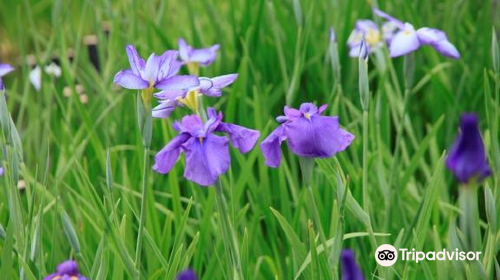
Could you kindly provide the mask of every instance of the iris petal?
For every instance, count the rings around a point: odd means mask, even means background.
[[[142,71],[144,70],[145,64],[144,60],[139,56],[137,51],[135,47],[132,45],[126,45],[126,50],[129,61],[131,68],[132,71],[135,75],[140,76]]]
[[[161,90],[171,91],[182,90],[187,90],[191,88],[196,87],[199,85],[199,81],[197,77],[196,76],[186,75],[180,75],[178,76],[174,76],[163,80],[158,83],[157,83],[155,87]]]
[[[230,160],[228,144],[228,139],[224,137],[218,136],[210,133],[207,137],[200,139],[193,137],[189,139],[183,147],[186,155],[186,166],[184,176],[188,179],[202,186],[209,186],[214,184],[219,176],[227,171],[230,164]]]
[[[281,160],[281,144],[286,138],[284,130],[284,125],[280,125],[263,141],[261,142],[260,147],[263,154],[265,158],[265,164],[271,167],[279,167]]]
[[[168,173],[175,164],[180,154],[181,150],[181,145],[185,143],[191,136],[187,133],[181,133],[175,137],[159,152],[155,156],[155,163],[152,169],[158,172],[164,174]]]
[[[123,70],[119,72],[118,72],[114,78],[114,83],[115,83],[125,88],[130,89],[144,89],[149,87],[149,83],[141,78],[141,77],[134,74],[133,71],[129,70]]]
[[[391,41],[389,49],[390,55],[392,57],[396,57],[401,56],[407,54],[416,50],[420,47],[420,42],[417,33],[414,29],[410,24],[406,23],[405,26],[405,30],[399,32],[395,34]]]
[[[228,133],[230,137],[231,143],[243,153],[249,152],[255,145],[260,136],[260,132],[256,130],[249,129],[244,127],[233,124],[227,123],[220,123],[217,129],[217,131]]]

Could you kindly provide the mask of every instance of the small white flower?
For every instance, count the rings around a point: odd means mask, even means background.
[[[45,68],[44,69],[47,74],[55,77],[58,78],[60,77],[62,73],[61,69],[57,64],[53,63],[49,64],[51,65],[45,66]]]
[[[29,75],[29,79],[31,83],[36,90],[36,91],[40,91],[41,88],[42,76],[41,68],[38,65],[30,71]]]

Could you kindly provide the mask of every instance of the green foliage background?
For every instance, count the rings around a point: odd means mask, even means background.
[[[406,107],[403,95],[409,77],[404,74],[404,58],[388,59],[386,50],[382,60],[369,59],[371,101],[368,116],[368,150],[363,150],[363,117],[358,90],[358,60],[349,58],[345,42],[357,19],[372,18],[370,3],[359,0],[302,1],[298,0],[96,1],[19,0],[0,2],[0,59],[15,65],[17,71],[5,78],[8,107],[20,135],[24,155],[19,174],[27,189],[19,193],[11,173],[0,180],[0,223],[4,229],[0,243],[0,279],[40,279],[53,270],[56,264],[73,256],[79,261],[83,274],[92,279],[132,279],[141,189],[142,147],[135,114],[135,92],[115,87],[112,82],[115,72],[128,66],[124,45],[135,44],[142,56],[177,48],[177,38],[182,37],[196,47],[221,44],[220,55],[215,63],[201,72],[208,77],[237,72],[240,78],[218,99],[206,99],[207,103],[225,112],[225,120],[260,130],[263,138],[278,125],[274,120],[286,103],[296,106],[305,101],[329,105],[328,114],[339,116],[342,126],[356,135],[356,139],[346,151],[331,159],[317,160],[313,182],[315,198],[324,230],[332,242],[334,270],[338,273],[338,255],[341,248],[352,248],[367,279],[404,279],[499,278],[500,272],[497,255],[500,244],[498,222],[500,153],[499,149],[500,83],[499,73],[493,70],[492,35],[494,25],[499,30],[499,5],[497,1],[440,1],[430,0],[414,1],[392,0],[378,3],[383,10],[418,27],[428,26],[444,30],[463,56],[460,60],[446,59],[428,46],[411,55],[414,71]],[[307,207],[297,159],[285,145],[282,149],[285,156],[280,169],[266,168],[258,147],[244,156],[232,149],[232,168],[222,179],[241,250],[242,268],[245,279],[327,279],[328,261],[324,254],[315,255],[321,242],[315,239],[318,230]],[[227,272],[228,258],[224,252],[213,188],[202,188],[184,180],[182,160],[166,177],[152,172],[147,208],[146,234],[141,275],[146,279],[172,279],[179,270],[192,266],[204,279],[233,279]],[[457,133],[459,116],[464,111],[477,112],[494,175],[478,188],[482,233],[481,264],[465,262],[399,262],[392,268],[377,267],[373,257],[375,247],[370,238],[374,237],[378,245],[388,243],[424,251],[461,248],[461,232],[457,230],[458,184],[443,166],[443,155]],[[63,71],[62,79],[54,80],[44,74],[42,91],[36,92],[29,83],[26,57],[33,54],[39,64],[48,64],[52,57],[59,57]],[[189,112],[179,108],[169,120],[155,120],[152,150],[157,151],[173,137],[172,121]],[[340,82],[334,79],[329,53],[329,27],[336,29],[342,75]],[[102,71],[97,71],[89,61],[84,37],[95,34]],[[8,144],[5,129],[1,144],[7,169],[20,147]],[[368,203],[362,201],[363,155],[367,160]],[[82,85],[89,99],[84,105],[75,92],[75,84]],[[66,85],[74,90],[69,99],[62,94]],[[109,37],[102,31],[104,25],[110,28]],[[73,242],[66,237],[74,232]]]

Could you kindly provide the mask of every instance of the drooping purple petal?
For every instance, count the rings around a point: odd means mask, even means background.
[[[346,249],[341,251],[341,269],[342,267],[341,274],[341,280],[364,280],[364,278],[363,274],[358,265],[356,261],[355,256],[353,251],[348,249]]]
[[[126,48],[127,55],[128,57],[132,72],[137,76],[141,76],[141,72],[144,70],[145,66],[145,61],[139,56],[137,51],[135,47],[132,45],[127,45]]]
[[[286,136],[284,130],[284,123],[277,128],[265,139],[261,142],[260,147],[263,154],[265,158],[265,164],[271,167],[277,168],[280,164],[281,160],[281,143],[286,140]]]
[[[155,118],[167,118],[170,116],[172,111],[179,105],[177,100],[173,99],[168,99],[170,100],[161,100],[159,104],[152,110],[152,116]]]
[[[460,132],[453,145],[446,159],[446,167],[451,170],[460,182],[465,183],[469,182],[472,179],[482,180],[491,175],[491,169],[488,163],[484,145],[478,125],[478,120],[476,114],[462,114],[460,122]]]
[[[3,176],[4,172],[4,168],[2,167],[0,167],[0,176]]]
[[[397,31],[398,27],[396,26],[398,25],[391,21],[387,21],[382,24],[382,31],[384,40],[389,44]]]
[[[351,143],[354,138],[353,135],[344,131],[339,128],[338,117],[330,117],[315,115],[310,117],[310,119],[300,118],[294,121],[285,124],[285,131],[290,149],[297,155],[307,157],[330,157],[346,148]]]
[[[197,137],[204,137],[205,135],[204,125],[201,119],[198,115],[189,115],[183,117],[180,122],[176,122],[174,123],[174,127],[177,131],[182,132],[187,132],[192,135],[190,136]]]
[[[10,64],[0,64],[0,77],[2,77],[11,72],[14,70],[14,66],[13,68]]]
[[[168,91],[188,90],[191,88],[197,87],[199,84],[199,80],[196,76],[186,75],[181,75],[177,76],[174,76],[163,80],[156,84],[156,88],[161,90]]]
[[[176,280],[198,280],[198,278],[196,274],[193,270],[189,269],[187,269],[181,272],[177,275]]]
[[[164,100],[176,100],[179,98],[184,98],[187,92],[188,91],[184,90],[180,89],[182,90],[173,90],[171,91],[167,90],[161,91],[157,93],[154,94],[154,97]]]
[[[418,37],[421,43],[430,45],[440,53],[445,56],[457,59],[461,57],[458,51],[455,46],[448,41],[446,34],[442,31],[438,29],[424,27],[417,30]]]
[[[420,42],[417,33],[412,25],[408,23],[405,23],[405,29],[395,34],[391,41],[390,47],[389,48],[389,52],[391,57],[396,57],[404,55],[414,51],[420,47]]]
[[[239,149],[241,153],[246,153],[250,151],[254,147],[260,136],[260,132],[256,130],[249,129],[244,127],[233,124],[227,123],[220,123],[216,129],[216,131],[224,132],[229,134],[231,142],[233,146]]]
[[[175,137],[159,152],[155,156],[155,163],[153,168],[156,172],[164,174],[168,173],[175,164],[179,156],[181,151],[181,147],[191,136],[187,133],[181,133]]]
[[[230,164],[230,160],[228,144],[228,138],[219,136],[212,134],[210,134],[205,137],[196,138],[194,137],[190,138],[183,146],[186,156],[186,166],[184,176],[188,179],[202,186],[209,186],[214,184],[219,176],[227,171]]]
[[[115,75],[114,80],[113,82],[125,88],[130,89],[144,89],[149,87],[149,85],[148,81],[143,80],[140,76],[135,75],[131,70],[122,70]]]

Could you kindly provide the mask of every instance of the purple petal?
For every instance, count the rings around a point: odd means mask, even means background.
[[[186,75],[181,75],[177,76],[174,76],[170,78],[165,79],[156,84],[156,88],[161,90],[172,91],[184,90],[188,90],[191,88],[197,87],[199,84],[199,80],[196,76]]]
[[[146,80],[150,83],[155,83],[160,79],[158,79],[161,63],[162,65],[163,58],[160,56],[156,56],[153,52],[150,56],[146,62],[145,68],[143,73],[142,78]]]
[[[152,111],[152,116],[155,118],[168,118],[173,110],[178,106],[178,102],[175,100],[162,100]]]
[[[479,129],[478,124],[477,116],[473,114],[463,114],[460,123],[460,132],[453,145],[446,159],[446,167],[453,172],[459,181],[466,184],[471,178],[476,178],[481,180],[491,175],[491,169],[488,163],[484,146]]]
[[[158,75],[156,80],[159,81],[170,77],[174,75],[178,72],[178,69],[172,69],[172,65],[174,68],[178,67],[177,64],[178,64],[177,59],[179,52],[177,51],[170,50],[165,52],[161,55],[161,56]]]
[[[10,64],[0,64],[0,77],[4,76],[9,73],[13,71],[14,70],[14,66],[13,68]]]
[[[260,148],[265,158],[265,164],[271,167],[277,168],[280,164],[281,160],[281,152],[280,148],[281,144],[286,138],[284,131],[284,125],[280,125],[265,139],[260,143]]]
[[[180,56],[182,60],[182,61],[187,62],[189,61],[189,59],[192,49],[192,47],[187,44],[182,38],[179,38],[178,40]]]
[[[75,261],[69,260],[58,265],[56,271],[60,274],[76,275],[79,274],[78,267],[77,263]]]
[[[230,163],[230,158],[227,138],[212,134],[208,134],[205,138],[192,138],[183,146],[186,156],[186,165],[184,175],[186,178],[202,186],[209,186],[214,184],[219,176],[228,170]]]
[[[256,130],[249,129],[244,127],[233,124],[227,123],[220,123],[216,130],[217,131],[228,133],[230,137],[231,142],[233,146],[239,149],[241,153],[246,153],[250,151],[254,147],[260,136],[260,132]]]
[[[442,40],[431,45],[437,50],[437,51],[443,55],[451,58],[458,59],[460,58],[460,54],[454,45],[450,43],[450,42],[446,40]]]
[[[352,250],[346,249],[347,250],[342,250],[341,255],[341,269],[342,267],[341,273],[342,277],[341,280],[364,280],[364,277],[357,263],[355,258],[354,253]]]
[[[138,55],[137,51],[133,45],[126,45],[126,50],[129,61],[131,68],[132,71],[135,75],[140,76],[142,71],[144,70],[145,64],[144,60]]]
[[[199,79],[200,81],[200,93],[204,94],[205,95],[213,97],[217,97],[221,95],[221,89],[225,87],[226,87],[234,82],[238,76],[238,74],[228,74],[230,75],[225,75],[213,78],[205,78],[203,77]]]
[[[382,28],[383,36],[384,40],[388,43],[390,43],[398,28],[396,24],[395,23],[391,21],[388,21],[383,23]]]
[[[422,44],[429,44],[440,53],[445,56],[457,59],[461,57],[458,51],[455,46],[448,41],[446,34],[442,31],[438,29],[423,27],[425,28],[420,28],[417,32],[419,39]]]
[[[390,56],[392,57],[396,57],[400,56],[405,55],[413,51],[414,51],[420,47],[420,42],[417,33],[414,29],[412,25],[406,23],[404,30],[400,31],[392,38],[391,43],[389,48]]]
[[[193,270],[189,269],[186,269],[178,274],[176,280],[198,280],[198,278],[196,274]]]
[[[181,150],[181,145],[185,143],[191,136],[187,133],[181,133],[175,137],[159,152],[155,156],[155,163],[153,168],[156,172],[164,174],[168,173],[175,164],[180,154]]]
[[[141,77],[136,75],[130,70],[123,70],[119,72],[118,72],[114,78],[114,83],[128,89],[144,89],[149,87],[149,83],[141,78]]]
[[[314,115],[309,120],[303,117],[291,122],[285,124],[285,131],[290,149],[296,154],[300,156],[311,157],[331,157],[336,153],[344,150],[351,143],[355,136],[339,128],[338,117],[333,117]]]
[[[186,132],[190,133],[193,137],[203,136],[205,136],[201,134],[204,133],[204,125],[201,119],[198,115],[189,115],[183,117],[180,122],[178,122],[174,123],[174,127],[177,130],[181,132]]]
[[[0,167],[0,176],[3,176],[4,172],[4,168],[2,167]]]
[[[378,9],[374,9],[373,11],[375,15],[379,16],[387,20],[396,24],[398,28],[403,29],[405,28],[405,24],[401,21],[397,19]]]
[[[348,47],[352,49],[351,50],[356,47],[360,48],[359,47],[359,46],[363,38],[364,33],[356,29],[354,29],[349,36],[347,42]],[[357,56],[356,54],[355,56]]]
[[[215,61],[217,54],[217,50],[219,49],[219,45],[215,45],[209,48],[197,49],[192,50],[189,60],[191,62],[196,62],[203,66],[207,66]]]
[[[55,277],[60,276],[58,273],[53,273],[49,275],[42,279],[45,280],[53,280]]]
[[[1,76],[0,78],[0,90],[3,90],[4,88],[3,82]]]
[[[371,20],[358,20],[355,25],[355,29],[359,31],[364,34],[365,33],[370,30],[378,30],[378,27],[376,23]]]

